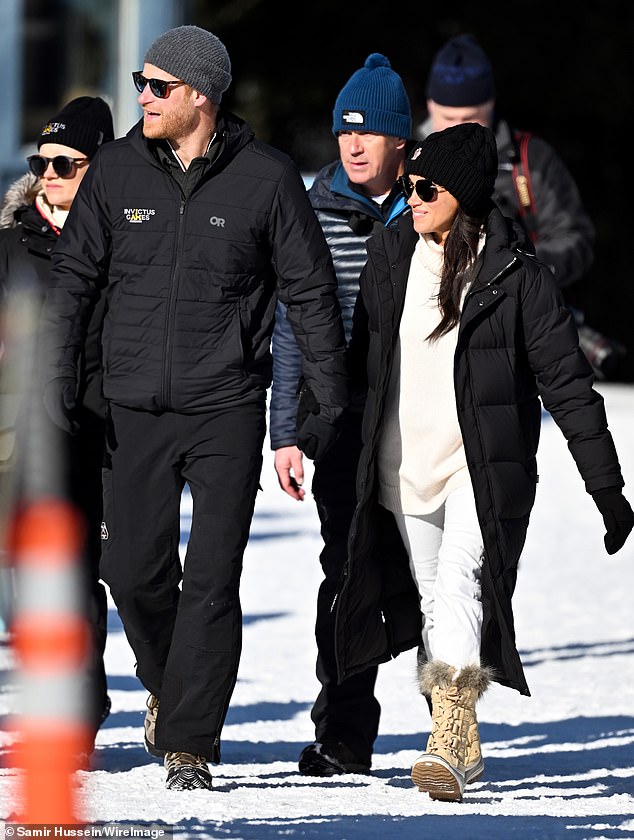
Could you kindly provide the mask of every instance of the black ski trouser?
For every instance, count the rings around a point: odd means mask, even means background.
[[[105,426],[104,419],[92,410],[83,407],[78,410],[79,430],[70,442],[70,484],[73,501],[85,518],[86,532],[83,548],[83,571],[87,603],[86,607],[92,636],[92,648],[87,670],[89,714],[93,733],[97,732],[109,702],[104,657],[107,635],[107,619],[108,609],[106,589],[100,581],[101,527],[103,515],[102,468],[103,461]]]
[[[356,476],[361,447],[361,413],[348,412],[344,418],[340,435],[333,446],[314,468],[312,490],[321,524],[321,533],[324,544],[320,559],[324,575],[318,594],[315,632],[318,651],[316,673],[322,687],[311,711],[311,717],[315,725],[316,740],[334,739],[343,741],[361,761],[370,765],[374,742],[378,732],[380,706],[373,693],[379,668],[370,667],[338,684],[335,650],[335,613],[331,609],[347,557],[348,534],[356,503]]]
[[[137,673],[145,688],[160,699],[155,736],[157,747],[167,751],[187,751],[216,763],[220,761],[220,735],[237,676],[242,640],[242,617],[239,594],[243,555],[248,539],[261,470],[265,423],[265,398],[258,402],[194,415],[137,411],[111,404],[108,423],[104,485],[105,535],[101,574],[109,586],[137,661]],[[193,503],[191,529],[183,565],[180,560],[180,501],[185,482],[189,485]]]

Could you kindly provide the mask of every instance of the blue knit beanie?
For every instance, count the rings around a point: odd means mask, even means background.
[[[495,87],[492,66],[484,51],[473,35],[465,34],[451,39],[437,52],[429,75],[427,87],[427,97],[440,105],[452,107],[465,107],[479,105],[495,98]]]
[[[340,131],[366,131],[409,139],[411,135],[411,114],[409,100],[400,76],[392,69],[389,61],[383,54],[373,53],[367,57],[363,67],[355,72],[341,90],[336,100],[333,112],[333,131],[335,135]]]

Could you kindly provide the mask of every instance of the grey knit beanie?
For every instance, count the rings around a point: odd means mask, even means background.
[[[231,83],[231,63],[225,46],[216,36],[206,30],[194,25],[184,25],[167,31],[153,42],[145,54],[144,62],[158,67],[190,85],[214,103],[219,104],[223,94]]]

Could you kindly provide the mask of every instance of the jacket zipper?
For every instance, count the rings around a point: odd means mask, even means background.
[[[166,315],[166,324],[163,351],[164,364],[162,374],[161,402],[164,409],[170,408],[171,396],[171,368],[173,349],[174,316],[178,294],[179,276],[184,234],[184,217],[186,206],[186,200],[181,197],[179,205],[176,223],[177,224],[175,257],[171,272],[170,285]]]

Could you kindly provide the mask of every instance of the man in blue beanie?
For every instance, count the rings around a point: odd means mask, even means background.
[[[429,134],[459,123],[476,122],[491,128],[495,134],[499,161],[494,200],[505,215],[516,220],[525,228],[539,259],[550,267],[566,299],[571,300],[570,288],[586,274],[593,262],[595,231],[571,174],[553,147],[540,137],[517,131],[496,113],[496,89],[493,67],[483,48],[472,34],[461,34],[448,40],[435,56],[428,76],[426,92],[428,117],[416,132],[422,140]],[[581,345],[599,377],[604,378],[609,366],[617,361],[620,350],[616,345],[600,358],[583,339],[589,335],[579,323],[582,313],[575,311],[580,329]]]
[[[355,302],[359,289],[359,276],[366,260],[365,242],[370,235],[407,209],[395,183],[402,173],[411,131],[410,104],[402,81],[385,56],[373,52],[345,84],[336,99],[333,114],[333,131],[339,145],[339,158],[325,166],[315,178],[308,194],[333,256],[346,335],[349,340]],[[312,490],[320,520],[324,546],[320,556],[324,577],[318,593],[316,627],[318,653],[316,671],[322,687],[312,710],[316,740],[302,751],[298,769],[305,775],[325,776],[353,772],[369,772],[373,747],[378,729],[380,706],[373,693],[378,668],[371,668],[338,684],[334,647],[334,617],[331,607],[347,556],[348,531],[356,502],[355,479],[361,444],[361,419],[365,393],[352,393],[350,410],[342,418],[339,437],[332,448],[315,465]],[[286,308],[278,303],[273,341],[274,369],[270,411],[270,440],[275,453],[275,466],[281,487],[296,500],[304,499],[302,456],[296,435],[297,388],[301,373],[301,359],[286,316]]]

